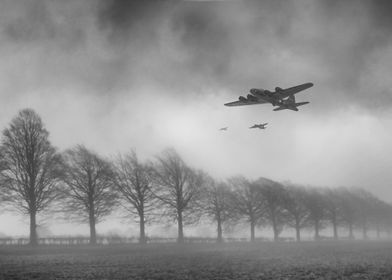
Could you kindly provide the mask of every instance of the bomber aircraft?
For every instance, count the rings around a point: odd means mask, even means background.
[[[257,128],[262,129],[266,129],[266,125],[269,123],[266,123],[262,124],[256,124],[248,128],[251,128],[249,129]]]
[[[223,127],[218,130],[222,131],[227,131],[228,127]]]
[[[251,105],[269,103],[275,106],[280,106],[274,111],[285,109],[290,109],[294,107],[295,100],[294,95],[299,92],[307,89],[313,86],[313,83],[306,83],[300,85],[284,89],[276,87],[274,92],[262,89],[258,89],[254,88],[250,89],[250,94],[246,95],[248,97],[240,96],[238,101],[230,102],[223,105],[227,106],[236,106]],[[303,102],[297,104],[297,106],[301,106]],[[293,109],[291,110],[299,111],[294,109]],[[304,103],[306,104],[310,102]]]

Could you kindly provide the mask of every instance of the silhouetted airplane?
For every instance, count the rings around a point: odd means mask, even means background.
[[[262,129],[266,129],[266,125],[269,123],[266,123],[262,124],[256,124],[248,128],[251,128],[249,129],[257,128]]]
[[[228,127],[224,127],[222,128],[218,129],[221,131],[227,131]]]
[[[294,105],[295,101],[294,94],[307,89],[313,86],[313,83],[306,83],[304,84],[285,89],[277,87],[275,89],[275,93],[267,90],[254,88],[250,89],[250,93],[246,96],[248,97],[240,96],[238,101],[230,102],[223,105],[228,106],[236,106],[251,105],[269,103],[275,106],[279,106],[278,110],[289,109],[298,111],[292,108],[303,105],[310,102],[303,103],[305,102],[299,103],[295,106]]]

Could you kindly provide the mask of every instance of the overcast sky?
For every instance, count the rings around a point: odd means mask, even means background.
[[[51,143],[62,150],[80,143],[102,155],[109,156],[135,148],[140,157],[151,159],[167,147],[174,147],[190,166],[204,169],[219,180],[240,174],[253,179],[261,176],[280,181],[288,181],[321,187],[354,186],[365,188],[385,200],[392,202],[392,129],[392,35],[392,1],[343,1],[276,0],[266,1],[179,1],[39,0],[2,0],[0,4],[0,128],[5,128],[18,111],[27,107],[35,109],[49,130]],[[313,82],[315,86],[297,95],[297,101],[310,101],[309,105],[301,107],[299,112],[287,111],[274,112],[269,104],[244,107],[224,107],[224,103],[236,100],[254,87],[272,90],[277,86],[285,88],[306,82]],[[250,125],[269,122],[267,130],[249,130]],[[229,127],[228,131],[218,131],[225,126]]]

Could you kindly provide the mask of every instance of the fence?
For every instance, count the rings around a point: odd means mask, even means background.
[[[38,244],[43,245],[87,245],[90,241],[90,237],[78,236],[58,236],[52,237],[38,238]],[[136,237],[107,236],[106,236],[97,236],[97,244],[103,245],[118,244],[127,244],[138,243],[139,239]],[[25,245],[29,244],[29,238],[24,237],[22,238],[2,237],[4,238],[0,238],[0,245]],[[188,237],[183,239],[185,243],[216,243],[216,238],[204,237]],[[173,243],[177,242],[177,238],[165,237],[151,237],[147,238],[147,243]],[[229,242],[246,242],[250,240],[247,238],[225,238],[224,241]],[[257,241],[270,241],[270,239],[262,238],[257,238]]]

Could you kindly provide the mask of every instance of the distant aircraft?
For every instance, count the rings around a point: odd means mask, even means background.
[[[224,127],[222,128],[218,129],[221,131],[227,131],[228,127]]]
[[[308,102],[302,102],[296,103],[295,101],[295,97],[293,94],[286,99],[279,102],[278,106],[279,106],[278,108],[274,108],[273,111],[277,111],[287,109],[295,111],[299,111],[297,107],[310,103]]]
[[[266,129],[266,125],[269,123],[266,123],[262,124],[256,124],[248,128],[251,128],[249,129],[257,128],[262,129]]]
[[[291,105],[291,100],[289,101],[284,98],[293,98],[295,94],[299,92],[307,89],[313,86],[313,83],[306,83],[300,85],[285,89],[277,87],[275,88],[275,92],[268,91],[268,90],[252,88],[250,91],[251,94],[248,94],[247,97],[240,96],[238,101],[230,102],[223,105],[228,106],[236,106],[251,105],[269,103],[275,106],[279,106],[279,108],[286,104],[290,103]],[[280,108],[279,110],[286,109],[290,109],[288,108]],[[300,104],[300,106],[305,104]]]

